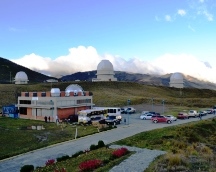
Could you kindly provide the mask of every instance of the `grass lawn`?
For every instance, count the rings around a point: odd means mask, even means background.
[[[63,126],[61,125],[58,126],[54,123],[46,123],[42,121],[29,120],[21,119],[16,119],[4,117],[0,117],[0,139],[1,137],[0,146],[0,159],[2,159],[33,150],[47,146],[57,143],[73,139],[75,138],[75,131],[77,126],[78,133],[77,137],[81,137],[92,134],[93,134],[99,131],[96,127],[90,125],[88,126],[80,126],[82,125],[73,126],[68,124]],[[42,126],[46,129],[42,130],[31,130],[27,127],[36,126]]]

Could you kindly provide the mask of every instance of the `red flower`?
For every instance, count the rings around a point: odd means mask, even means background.
[[[93,170],[101,166],[102,162],[101,160],[96,159],[94,160],[90,160],[80,163],[79,168],[81,172],[83,172]]]
[[[123,155],[127,154],[128,150],[129,149],[123,147],[121,148],[120,148],[112,152],[112,156],[116,158],[122,157]]]
[[[54,159],[51,159],[47,160],[45,164],[47,165],[45,166],[52,165],[56,162],[55,161]]]

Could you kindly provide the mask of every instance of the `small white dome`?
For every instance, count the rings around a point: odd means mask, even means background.
[[[28,81],[28,78],[26,73],[22,71],[21,71],[17,73],[15,77],[15,81]]]
[[[65,92],[77,92],[78,91],[79,92],[83,92],[83,88],[80,86],[76,84],[72,84],[68,86],[65,90]]]

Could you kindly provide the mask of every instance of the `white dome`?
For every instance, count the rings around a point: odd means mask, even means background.
[[[184,82],[183,81],[183,75],[182,74],[177,72],[178,73],[173,73],[170,78],[170,81],[177,80]]]
[[[97,69],[97,75],[103,74],[114,75],[114,72],[112,63],[108,60],[103,60],[98,64]]]
[[[183,74],[176,72],[178,73],[173,73],[170,78],[170,87],[183,88],[184,86],[184,78]]]
[[[76,84],[72,84],[68,86],[65,90],[65,96],[70,96],[70,92],[73,92],[75,97],[76,96],[77,96],[79,91],[80,93],[81,91],[81,95],[84,95],[84,91],[83,91],[82,87]]]
[[[78,92],[76,91],[80,92],[83,92],[83,88],[80,86],[76,84],[72,84],[68,86],[65,90],[65,92],[75,92],[73,91]]]
[[[112,63],[108,60],[103,60],[98,64],[97,69],[98,70],[112,70],[113,72],[113,67]]]
[[[21,71],[17,73],[15,77],[15,81],[28,81],[28,78],[26,73],[22,71]]]

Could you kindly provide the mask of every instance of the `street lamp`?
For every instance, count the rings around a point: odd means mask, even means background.
[[[162,100],[163,108],[163,115],[164,113],[164,106],[165,100]]]
[[[154,99],[153,97],[152,100],[152,113],[153,111]]]
[[[131,101],[129,98],[127,101],[127,105],[129,106]],[[127,109],[128,119],[128,126],[129,124],[129,111]]]

